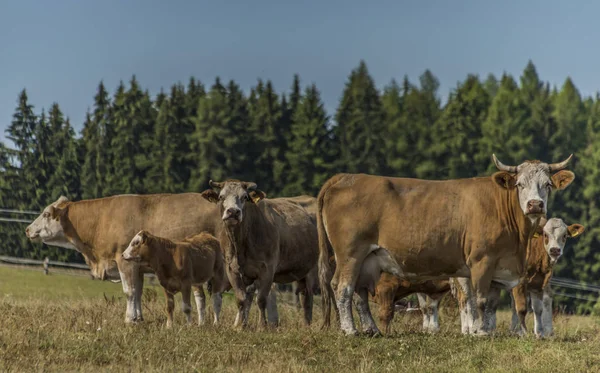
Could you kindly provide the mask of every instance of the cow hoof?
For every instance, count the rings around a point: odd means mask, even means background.
[[[368,329],[364,331],[364,334],[367,336],[374,338],[378,337],[382,337],[382,333],[377,329]]]
[[[359,335],[358,331],[354,329],[355,330],[344,330],[343,332],[345,336],[357,336]]]

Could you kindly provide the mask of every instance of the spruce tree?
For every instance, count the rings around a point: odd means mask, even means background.
[[[449,100],[447,105],[437,123],[433,134],[434,144],[433,151],[437,159],[437,164],[439,168],[439,178],[462,178],[475,176],[483,172],[483,166],[474,164],[473,160],[479,150],[479,142],[482,136],[482,130],[481,126],[486,117],[489,104],[489,97],[476,75],[469,75],[464,83],[460,84]]]
[[[380,174],[384,168],[385,158],[385,139],[384,117],[380,97],[373,80],[369,73],[365,62],[361,61],[358,67],[350,75],[344,89],[341,101],[336,114],[336,136],[339,142],[340,152],[337,164],[339,171],[348,172],[362,172],[372,174]]]
[[[287,161],[290,166],[287,184],[284,189],[282,194],[286,196],[293,196],[302,194],[317,195],[321,187],[330,175],[330,166],[333,161],[328,127],[328,118],[317,87],[314,84],[308,87],[298,103],[292,122],[290,147],[286,154]]]

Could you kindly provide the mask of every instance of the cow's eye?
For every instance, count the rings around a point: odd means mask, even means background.
[[[49,213],[45,212],[43,215],[44,218],[48,218],[49,217]]]
[[[224,196],[223,195],[219,195],[218,199],[221,201],[225,200],[224,199]]]
[[[243,195],[242,199],[245,201],[247,201],[251,198],[249,198],[248,194],[244,194],[246,195]]]
[[[523,188],[523,184],[519,182],[518,183],[517,181],[516,186],[521,189]]]

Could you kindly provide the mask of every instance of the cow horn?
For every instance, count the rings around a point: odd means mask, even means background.
[[[244,186],[247,191],[252,191],[256,189],[257,188],[257,184],[253,182],[246,182],[245,181]]]
[[[504,171],[512,173],[516,173],[517,171],[517,166],[508,166],[499,161],[495,155],[496,154],[492,154],[492,158],[494,163],[496,166],[500,171]]]
[[[549,164],[549,168],[551,172],[558,171],[562,170],[562,169],[566,168],[573,155],[572,153],[567,159],[561,162],[557,163]]]
[[[215,182],[211,180],[210,179],[209,184],[212,188],[215,188],[222,189],[223,186],[223,182]]]

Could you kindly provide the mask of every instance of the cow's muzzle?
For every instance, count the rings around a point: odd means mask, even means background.
[[[31,231],[29,227],[25,230],[26,237],[33,241],[34,240],[38,240],[40,231]]]
[[[555,259],[558,258],[561,254],[561,250],[562,249],[554,247],[556,248],[550,248],[549,252],[551,257]]]
[[[545,214],[544,203],[543,201],[539,200],[529,200],[527,204],[527,215],[541,215]]]
[[[225,223],[235,225],[233,224],[237,224],[241,221],[242,215],[242,213],[240,209],[234,208],[228,208],[224,213],[222,219]]]

